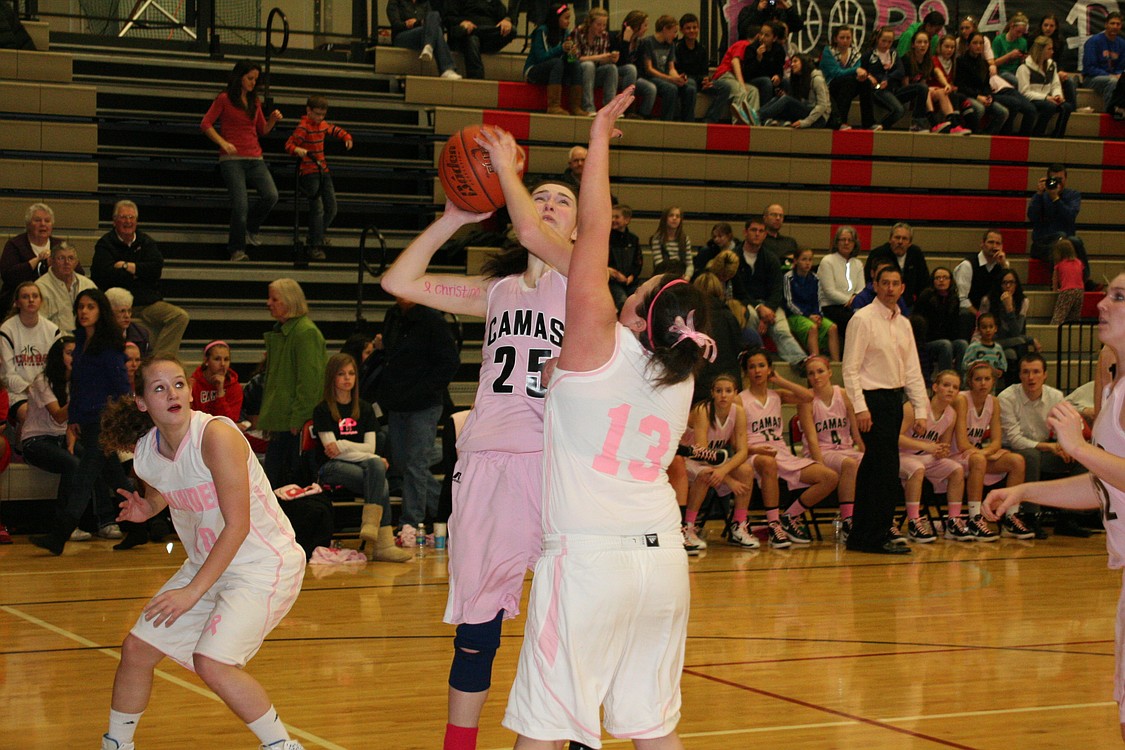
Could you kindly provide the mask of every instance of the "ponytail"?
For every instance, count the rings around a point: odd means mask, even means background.
[[[100,446],[106,451],[134,451],[137,442],[155,426],[148,413],[138,410],[133,395],[126,395],[109,401],[101,415],[101,432],[99,438]]]

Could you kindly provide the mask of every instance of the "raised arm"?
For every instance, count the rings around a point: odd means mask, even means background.
[[[609,182],[609,145],[611,138],[619,134],[614,124],[634,100],[633,87],[629,87],[596,114],[592,124],[587,157],[582,176],[577,228],[578,234],[571,259],[566,301],[567,327],[558,364],[563,370],[588,371],[597,368],[609,360],[615,349],[616,309],[606,281],[608,265],[608,240],[611,227],[612,206]]]
[[[490,214],[477,214],[460,209],[447,200],[444,213],[416,238],[399,256],[381,280],[382,288],[392,295],[439,310],[456,314],[482,317],[486,314],[488,281],[482,277],[427,273],[429,264],[435,252],[462,227],[486,218]]]

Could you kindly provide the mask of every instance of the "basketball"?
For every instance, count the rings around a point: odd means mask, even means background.
[[[493,170],[488,152],[474,140],[481,131],[481,125],[469,125],[451,136],[443,148],[440,156],[438,172],[443,189],[450,201],[462,209],[477,213],[484,213],[496,210],[505,204],[499,178]],[[521,164],[521,177],[523,169]]]

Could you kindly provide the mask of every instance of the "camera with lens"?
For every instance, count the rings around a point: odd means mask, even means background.
[[[1047,190],[1054,190],[1059,187],[1061,182],[1059,178],[1055,177],[1046,178],[1045,186]]]
[[[775,8],[777,5],[777,0],[767,0],[767,6],[770,8]]]

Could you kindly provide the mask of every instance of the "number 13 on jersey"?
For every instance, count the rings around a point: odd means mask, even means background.
[[[618,454],[628,429],[634,429],[634,434],[651,443],[644,455],[649,461],[630,460],[626,465],[629,476],[638,481],[655,481],[660,475],[662,462],[672,438],[670,425],[664,420],[651,414],[643,417],[631,418],[632,405],[622,404],[608,410],[607,414],[610,420],[610,427],[601,451],[593,460],[593,469],[611,476],[618,476],[623,464],[618,458]]]

